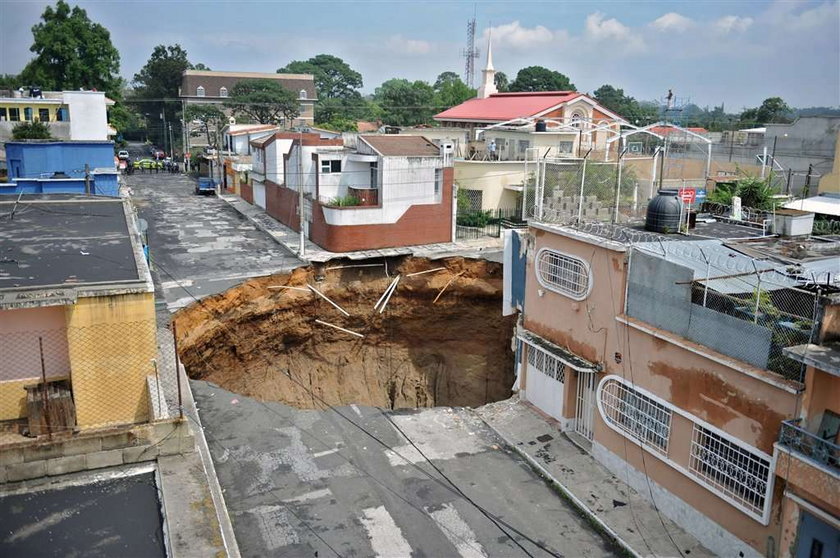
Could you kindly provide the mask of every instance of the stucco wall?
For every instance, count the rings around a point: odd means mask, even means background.
[[[76,140],[108,140],[108,128],[107,113],[104,93],[87,91],[81,92],[68,91],[63,93],[64,100],[69,110],[71,139]]]
[[[146,377],[154,373],[153,360],[157,355],[156,342],[154,298],[153,292],[105,297],[80,298],[75,305],[67,307],[66,320],[72,383],[78,426],[82,428],[105,425],[142,422],[149,419]]]
[[[512,190],[505,189],[505,185],[522,185],[526,179],[524,162],[475,161],[455,160],[454,165],[454,173],[455,181],[460,189],[479,190],[483,191],[482,200],[482,210],[509,209],[516,209],[519,193]]]

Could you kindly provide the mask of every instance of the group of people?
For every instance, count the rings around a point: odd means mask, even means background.
[[[136,171],[153,173],[166,172],[173,174],[180,172],[180,169],[178,164],[170,160],[134,160],[128,159],[124,170],[126,174],[132,174]]]

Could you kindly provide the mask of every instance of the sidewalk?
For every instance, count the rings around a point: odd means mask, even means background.
[[[220,193],[219,197],[258,228],[269,235],[277,242],[306,262],[325,262],[335,258],[347,258],[351,260],[361,260],[382,257],[409,255],[433,259],[451,256],[482,257],[482,252],[500,252],[503,248],[503,238],[490,238],[468,241],[362,251],[353,252],[335,253],[324,250],[309,240],[305,239],[305,251],[303,256],[299,255],[300,234],[270,216],[261,208],[244,201],[238,196]]]
[[[567,438],[554,423],[514,396],[510,399],[481,407],[475,411],[510,446],[527,460],[536,469],[544,474],[560,492],[631,555],[665,557],[682,555],[694,557],[715,556],[695,539],[663,515],[658,514],[653,505],[601,465]]]

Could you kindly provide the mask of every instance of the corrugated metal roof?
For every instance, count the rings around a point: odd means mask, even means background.
[[[761,274],[761,290],[774,290],[799,286],[801,282],[786,275],[784,267],[775,262],[754,259],[726,246],[720,240],[699,240],[697,241],[681,241],[651,242],[634,244],[634,249],[639,249],[649,254],[660,257],[692,270],[694,280],[703,281],[707,276],[712,278],[708,283],[709,288],[725,294],[750,293],[758,287],[759,281],[755,274],[756,268]]]

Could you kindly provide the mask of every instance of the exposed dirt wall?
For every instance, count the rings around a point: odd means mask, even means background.
[[[502,267],[497,263],[459,258],[435,260],[409,258],[390,261],[386,272],[385,266],[338,269],[327,268],[358,263],[333,261],[317,268],[300,268],[291,273],[252,280],[180,311],[176,316],[181,356],[190,376],[213,382],[229,390],[263,400],[277,401],[303,408],[319,408],[326,404],[358,404],[397,408],[437,406],[475,406],[509,397],[513,379],[513,356],[510,343],[515,317],[501,317]],[[402,277],[383,314],[372,309],[397,273]],[[351,314],[347,317],[313,292],[290,289],[268,289],[270,285],[305,288],[309,283]],[[364,339],[317,323],[316,318],[362,334]],[[410,278],[407,274],[439,267],[446,269]],[[453,279],[436,304],[433,299]]]

